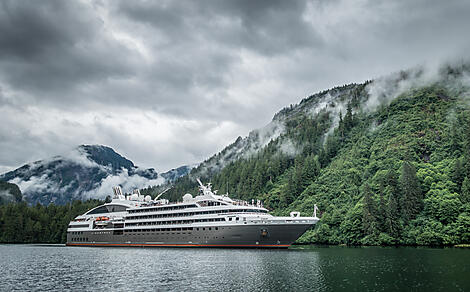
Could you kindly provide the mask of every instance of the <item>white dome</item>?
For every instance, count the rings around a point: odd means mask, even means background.
[[[130,197],[131,200],[133,201],[137,201],[139,196],[136,194],[132,194]]]
[[[194,197],[190,194],[188,193],[184,195],[183,198],[183,202],[187,202],[192,200],[193,198]]]
[[[151,196],[147,195],[147,197],[146,195],[144,199],[145,201],[146,202],[150,202],[151,200]]]

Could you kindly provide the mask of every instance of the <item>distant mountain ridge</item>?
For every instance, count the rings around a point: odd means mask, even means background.
[[[117,153],[110,147],[99,145],[81,145],[68,153],[61,155],[27,164],[15,170],[0,175],[0,179],[18,185],[23,193],[23,199],[32,204],[40,203],[46,205],[53,202],[57,204],[64,204],[74,199],[103,198],[111,193],[111,186],[121,185],[124,191],[129,192],[133,189],[156,185],[173,180],[189,171],[189,167],[185,166],[160,175],[152,168],[146,169],[135,166],[133,162]]]

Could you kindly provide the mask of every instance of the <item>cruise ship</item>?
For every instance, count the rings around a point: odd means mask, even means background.
[[[315,204],[313,217],[301,217],[299,212],[292,212],[286,217],[277,217],[270,214],[260,201],[245,201],[232,199],[227,195],[217,195],[217,191],[212,191],[210,184],[204,185],[198,179],[200,192],[195,198],[190,194],[185,194],[182,198],[182,202],[172,203],[165,199],[160,199],[161,194],[152,200],[150,196],[144,196],[137,190],[131,195],[123,195],[120,187],[113,187],[114,196],[111,202],[94,208],[72,220],[68,226],[67,233],[67,246],[109,246],[132,247],[218,247],[287,248],[307,230],[315,225],[320,219],[316,216],[317,208]]]

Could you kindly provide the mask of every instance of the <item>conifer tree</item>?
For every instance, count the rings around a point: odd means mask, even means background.
[[[421,211],[423,204],[422,197],[422,193],[420,185],[416,175],[416,170],[414,166],[408,161],[403,162],[401,174],[399,179],[400,183],[400,187],[402,194],[402,200],[401,205],[402,211],[402,215],[405,220],[410,220],[415,218],[417,214]]]
[[[339,119],[338,130],[340,134],[340,136],[343,140],[344,136],[344,123],[342,115],[342,114],[341,110],[339,114]]]
[[[364,189],[364,196],[363,198],[364,202],[363,211],[363,215],[362,219],[364,234],[369,235],[373,234],[377,232],[377,215],[375,203],[372,198],[372,194],[370,188],[368,184],[365,184]]]
[[[465,177],[465,172],[462,166],[462,163],[460,159],[456,159],[455,163],[454,163],[452,172],[451,176],[452,180],[456,185],[456,187],[455,191],[458,193],[460,193],[463,181]]]
[[[380,194],[379,199],[379,203],[377,212],[377,216],[378,228],[382,231],[386,229],[385,223],[386,219],[386,215],[387,207],[383,191],[381,191]]]
[[[347,107],[346,116],[345,114],[344,121],[344,126],[346,131],[349,131],[353,126],[353,122],[352,107],[350,102],[348,102]]]
[[[462,184],[460,199],[462,203],[470,203],[470,179],[467,177],[466,176]]]
[[[392,237],[398,240],[400,232],[399,225],[400,227],[399,220],[398,202],[395,194],[391,193],[389,197],[389,200],[387,204],[385,222],[386,232]]]

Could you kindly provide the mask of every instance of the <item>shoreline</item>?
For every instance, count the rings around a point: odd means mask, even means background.
[[[309,244],[297,244],[295,243],[288,247],[288,249],[296,249],[321,248],[339,247],[354,248],[368,248],[372,247],[387,248],[425,248],[444,249],[449,248],[466,249],[470,249],[470,244],[445,245],[440,246],[414,245],[358,245],[336,244],[317,244],[313,243]],[[15,243],[0,243],[0,245],[25,245],[46,246],[52,247],[57,246],[61,246],[65,247],[67,243],[47,243],[41,242],[31,243],[17,242]]]

